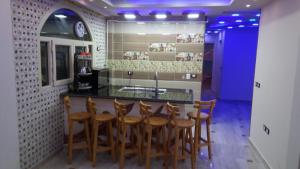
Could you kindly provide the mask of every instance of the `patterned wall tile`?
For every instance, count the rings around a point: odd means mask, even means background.
[[[98,49],[94,48],[94,59],[95,57],[94,66],[99,68],[105,64],[105,49],[106,23],[103,17],[96,13],[72,3],[61,0],[33,0],[29,1],[23,0],[11,0],[13,32],[16,90],[17,92],[18,124],[19,145],[20,153],[20,169],[28,169],[32,168],[50,156],[57,151],[62,148],[64,131],[64,115],[63,106],[59,95],[68,90],[66,85],[47,88],[40,88],[40,72],[39,65],[40,59],[38,47],[39,28],[42,20],[52,11],[63,7],[68,8],[78,13],[86,22],[91,32],[93,40]]]

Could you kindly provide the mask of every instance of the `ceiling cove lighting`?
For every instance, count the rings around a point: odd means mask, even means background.
[[[240,25],[237,27],[242,28],[246,27],[244,26],[246,25]]]
[[[235,13],[231,15],[234,17],[237,17],[241,15],[237,13]]]
[[[237,20],[234,22],[240,23],[243,21],[241,20]]]
[[[157,14],[155,15],[156,19],[166,19],[167,17],[167,15],[165,14]]]
[[[124,17],[127,19],[135,19],[136,17],[136,15],[134,14],[124,14]]]
[[[250,22],[256,22],[256,19],[254,18],[249,19]]]
[[[199,18],[199,14],[197,13],[191,13],[187,15],[187,18],[190,19],[195,19]]]
[[[57,18],[63,19],[67,18],[67,16],[62,14],[55,14],[54,16]]]
[[[225,24],[225,21],[219,21],[219,24]]]

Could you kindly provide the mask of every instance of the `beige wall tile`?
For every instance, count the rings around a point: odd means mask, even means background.
[[[167,43],[165,42],[174,43],[176,42],[176,34],[165,35],[161,34],[148,34],[146,35],[147,39],[147,42],[160,42]]]
[[[123,46],[123,50],[126,51],[148,51],[148,46],[147,44],[133,43],[124,43]]]
[[[202,52],[203,54],[203,45],[197,44],[176,44],[176,52],[187,52],[200,53]]]
[[[137,43],[146,43],[146,35],[132,34],[123,34],[123,42],[126,43],[134,42]]]
[[[149,52],[149,60],[154,61],[174,61],[175,59],[175,53],[163,53],[153,52]]]

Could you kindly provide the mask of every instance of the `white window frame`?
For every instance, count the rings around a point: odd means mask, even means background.
[[[73,82],[74,78],[74,61],[75,47],[78,46],[85,46],[87,51],[92,53],[94,51],[88,51],[89,49],[89,45],[92,45],[92,48],[94,48],[94,43],[91,41],[84,41],[68,39],[64,39],[52,37],[44,37],[40,36],[39,41],[39,52],[40,50],[40,42],[49,42],[50,45],[48,47],[50,48],[48,57],[49,59],[48,65],[49,73],[49,85],[47,86],[42,86],[42,80],[41,80],[40,81],[40,87],[45,88],[53,86],[65,85]],[[58,45],[70,46],[70,54],[69,58],[70,64],[69,68],[70,74],[70,78],[61,80],[57,80],[56,73],[56,51],[55,46]],[[40,80],[42,75],[40,71]],[[40,69],[41,71],[41,63],[40,61]],[[40,56],[40,51],[39,54]]]
[[[44,88],[42,89],[48,88],[52,86],[53,86],[53,78],[52,74],[53,76],[52,69],[53,71],[52,64],[52,44],[51,40],[47,39],[44,39],[42,36],[39,40],[38,46],[39,56],[40,56],[39,63],[39,68],[40,72],[39,70],[40,87]],[[49,84],[44,86],[42,84],[42,73],[41,69],[42,71],[41,54],[41,48],[40,44],[41,42],[45,42],[48,43],[48,72]]]

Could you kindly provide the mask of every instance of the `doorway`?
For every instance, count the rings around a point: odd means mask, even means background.
[[[215,96],[211,90],[212,80],[213,72],[212,74],[213,69],[214,51],[214,43],[205,43],[204,46],[204,55],[203,59],[202,80],[202,87],[201,93],[202,91],[201,98],[204,99],[214,98]]]

